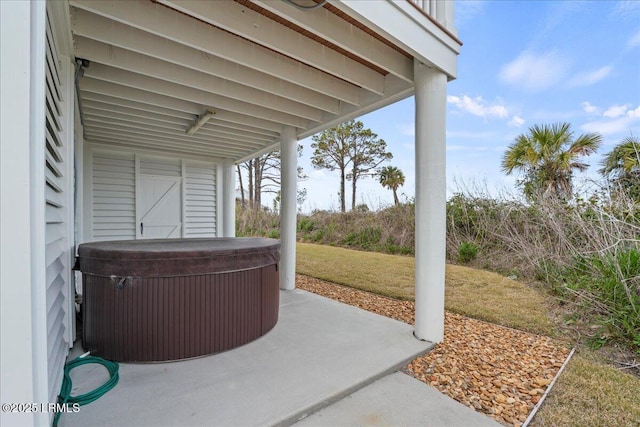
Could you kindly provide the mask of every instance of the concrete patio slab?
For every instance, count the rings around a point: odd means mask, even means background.
[[[272,331],[254,342],[220,354],[180,362],[149,364],[120,364],[120,383],[112,390],[93,403],[81,407],[78,413],[63,414],[59,425],[64,427],[85,426],[265,426],[290,425],[312,413],[333,403],[397,369],[432,347],[431,343],[415,340],[412,326],[300,290],[281,292],[280,319]],[[71,374],[74,385],[73,395],[85,393],[106,380],[106,369],[96,365],[85,365],[73,370]],[[76,349],[72,357],[81,353],[81,349]]]
[[[480,414],[406,374],[398,372],[380,379],[370,384],[330,406],[315,413],[294,425],[300,427],[395,426],[445,427],[500,427],[501,425],[487,416]]]

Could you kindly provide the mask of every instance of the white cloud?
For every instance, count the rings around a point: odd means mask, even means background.
[[[640,106],[639,106],[635,109],[631,109],[628,111],[627,111],[626,115],[631,118],[636,118],[640,119]]]
[[[610,74],[613,69],[611,66],[605,66],[596,70],[584,73],[579,74],[573,77],[569,82],[569,86],[589,86],[594,84],[604,79]]]
[[[635,134],[640,130],[640,106],[636,107],[635,109],[628,105],[615,105],[606,110],[602,115],[602,119],[586,123],[581,126],[581,130],[588,132],[598,132],[604,135],[611,135],[629,133],[630,131]]]
[[[634,117],[627,116],[612,120],[604,120],[589,122],[582,125],[581,129],[586,132],[597,132],[603,135],[611,135],[624,133],[628,133],[633,123],[637,119]]]
[[[498,76],[501,81],[510,85],[522,87],[525,91],[536,92],[547,89],[559,82],[565,76],[567,69],[567,60],[555,52],[551,52],[542,54],[536,54],[526,51],[519,55],[516,59],[502,67]]]
[[[456,106],[459,110],[464,111],[476,116],[484,118],[508,118],[508,112],[505,106],[499,104],[487,105],[483,99],[479,96],[472,98],[464,94],[462,97],[454,96],[448,96],[447,99],[448,103]]]
[[[525,122],[525,120],[518,115],[514,115],[508,124],[511,126],[516,127],[521,127]]]
[[[627,47],[631,48],[640,46],[640,30],[638,30],[635,34],[628,39],[627,43]]]
[[[582,106],[584,111],[585,112],[589,114],[595,114],[598,112],[598,108],[587,101],[581,103]]]
[[[603,113],[603,117],[610,118],[616,118],[625,115],[629,107],[628,105],[614,105],[610,107]]]

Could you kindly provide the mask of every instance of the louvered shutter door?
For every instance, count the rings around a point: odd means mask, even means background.
[[[46,60],[45,64],[46,78],[46,95],[45,166],[45,213],[46,225],[45,230],[46,288],[46,301],[48,381],[49,402],[55,402],[60,390],[64,366],[69,347],[70,323],[69,302],[71,290],[70,250],[71,246],[70,221],[73,206],[69,206],[70,194],[73,190],[73,178],[70,174],[72,162],[70,144],[65,137],[72,133],[70,129],[63,129],[64,120],[72,109],[72,99],[64,99],[63,89],[63,72],[50,18],[47,14],[46,29]]]

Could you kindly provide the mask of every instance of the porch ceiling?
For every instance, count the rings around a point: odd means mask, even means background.
[[[283,1],[239,0],[234,1],[142,0],[124,2],[113,1],[69,0],[75,57],[91,61],[79,83],[86,140],[96,143],[174,153],[242,160],[272,149],[278,142],[283,124],[295,127],[300,138],[408,96],[413,93],[413,60],[411,55],[330,4],[311,11],[302,11]],[[186,130],[205,109],[213,109],[216,115],[191,136],[186,136]]]

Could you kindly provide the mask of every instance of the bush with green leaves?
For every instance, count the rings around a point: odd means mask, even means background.
[[[622,247],[612,252],[576,257],[575,261],[555,278],[562,281],[567,292],[572,296],[586,309],[597,316],[599,321],[607,331],[598,337],[600,344],[610,338],[632,343],[640,355],[640,245]]]
[[[354,246],[365,249],[369,249],[374,248],[379,245],[382,236],[382,232],[381,228],[377,227],[366,227],[360,230],[348,232],[344,243],[349,246]]]
[[[464,241],[460,245],[458,249],[458,258],[462,263],[467,263],[475,259],[478,253],[478,245],[472,242]]]
[[[302,217],[299,221],[298,226],[298,230],[304,232],[311,232],[314,228],[314,221],[310,218],[306,217]]]

